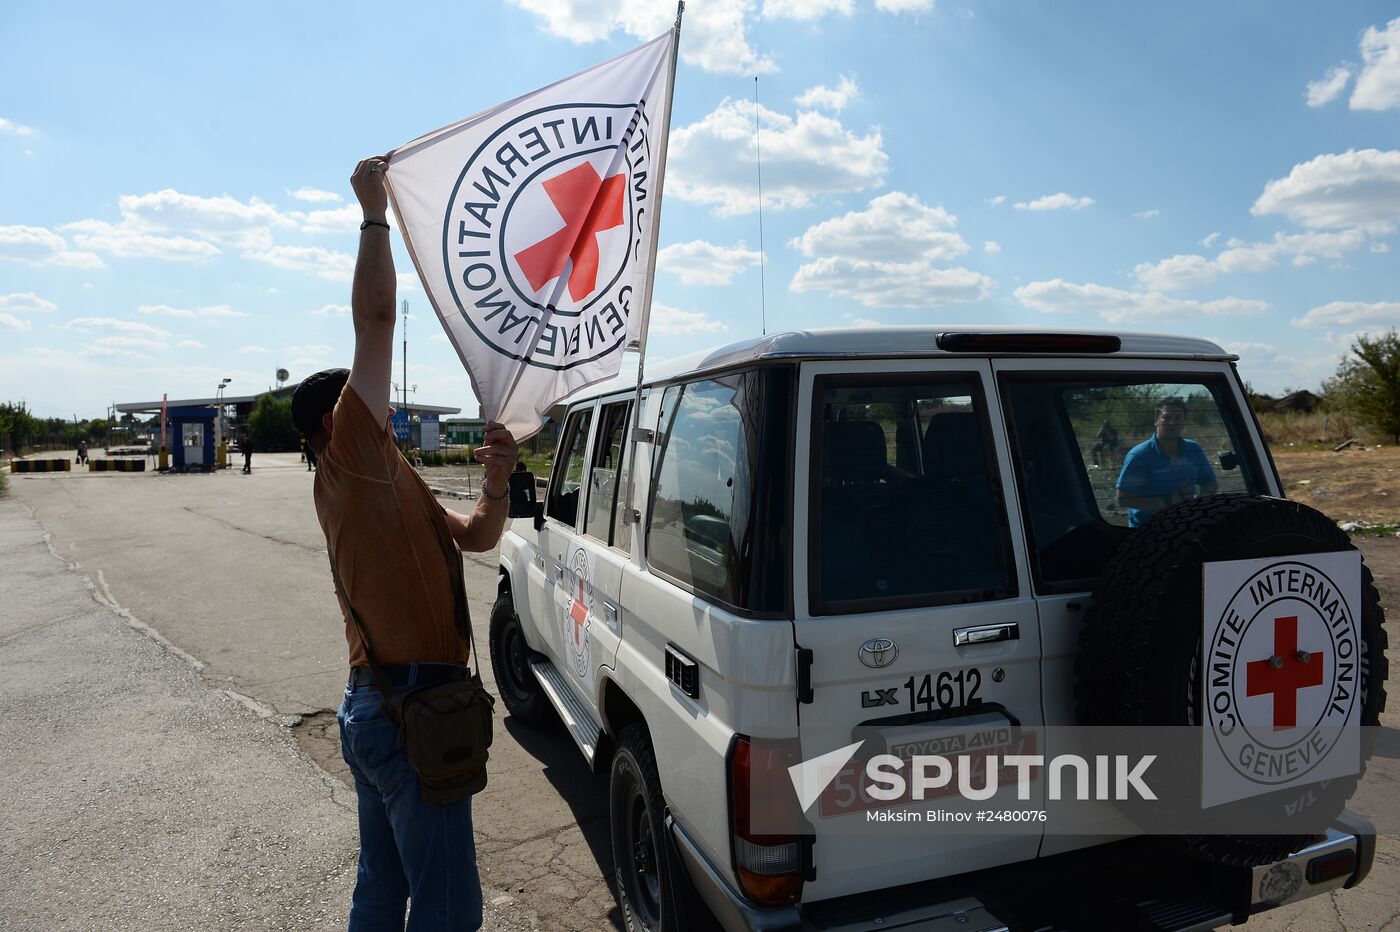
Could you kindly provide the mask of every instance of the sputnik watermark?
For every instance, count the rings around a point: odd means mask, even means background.
[[[965,799],[979,801],[990,799],[1002,790],[1002,773],[1010,777],[1020,801],[1032,799],[1032,781],[1044,775],[1047,801],[1066,799],[1126,801],[1135,798],[1152,801],[1159,798],[1143,778],[1158,755],[1141,755],[1134,761],[1127,755],[1091,755],[1062,754],[1048,757],[1038,754],[974,755],[914,755],[908,758],[878,753],[864,763],[864,793],[869,799],[882,802],[915,801],[948,796],[952,790]],[[789,775],[803,811],[810,809],[861,748],[863,740],[788,768]]]

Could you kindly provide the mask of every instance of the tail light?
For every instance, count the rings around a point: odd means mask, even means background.
[[[736,874],[743,893],[756,904],[772,906],[792,904],[799,900],[804,878],[804,838],[796,830],[802,820],[787,768],[796,761],[795,756],[781,746],[756,742],[740,734],[730,753],[730,805],[733,833],[733,851]],[[776,834],[769,829],[794,829]],[[755,831],[756,824],[766,831]]]

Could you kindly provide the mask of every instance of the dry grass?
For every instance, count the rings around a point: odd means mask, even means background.
[[[1376,434],[1345,413],[1334,411],[1316,411],[1312,413],[1287,412],[1283,413],[1259,412],[1258,417],[1268,445],[1276,450],[1290,447],[1304,449],[1329,449],[1349,439],[1355,439],[1368,446],[1387,442],[1386,438]]]

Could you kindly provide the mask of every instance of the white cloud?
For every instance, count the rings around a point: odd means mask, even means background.
[[[651,0],[510,0],[519,7],[543,19],[546,30],[554,35],[579,44],[607,39],[617,28],[638,39],[652,39],[673,24],[674,8]],[[681,60],[711,72],[750,75],[776,71],[772,60],[755,51],[748,43],[746,21],[754,8],[753,0],[706,0],[687,9],[684,26],[685,38],[681,45]]]
[[[197,317],[214,318],[238,318],[251,316],[249,314],[235,310],[227,305],[208,306],[197,309],[177,308],[164,305],[141,305],[137,310],[141,315],[174,317],[192,319]]]
[[[1115,322],[1192,318],[1201,316],[1258,315],[1266,311],[1269,305],[1263,301],[1230,297],[1205,302],[1172,298],[1156,291],[1135,292],[1094,284],[1077,284],[1058,279],[1034,282],[1016,289],[1013,295],[1027,307],[1046,313],[1074,313],[1097,314],[1104,320]]]
[[[661,249],[657,257],[657,268],[678,276],[684,285],[727,285],[739,274],[747,268],[760,263],[759,251],[747,249],[742,241],[734,247],[721,246],[700,240],[690,242],[673,244]]]
[[[0,312],[0,326],[6,327],[18,331],[27,332],[32,330],[32,325],[29,321],[9,313]]]
[[[93,219],[86,219],[63,225],[59,229],[72,235],[75,245],[89,251],[106,253],[118,258],[146,258],[173,261],[195,261],[209,259],[222,253],[216,246],[206,241],[180,236],[160,236],[145,232],[130,224],[113,224]]]
[[[1155,208],[1137,212],[1132,215],[1139,219],[1154,219],[1160,215],[1160,210]]]
[[[94,345],[90,344],[83,347],[79,350],[79,355],[87,357],[105,357],[129,359],[146,362],[154,361],[154,357],[149,354],[130,349],[108,346]]]
[[[853,77],[848,75],[841,75],[837,87],[831,88],[821,85],[810,88],[794,99],[799,107],[824,109],[838,112],[859,95],[859,89]]]
[[[0,118],[0,133],[5,133],[22,136],[32,135],[37,132],[31,127],[19,124],[5,118]]]
[[[1216,338],[1213,341],[1231,353],[1240,356],[1250,356],[1261,359],[1270,359],[1277,355],[1277,349],[1274,345],[1263,343],[1226,341]]]
[[[199,308],[197,313],[200,317],[221,318],[241,318],[250,316],[248,313],[236,310],[226,305],[219,305],[217,306],[208,306]]]
[[[988,204],[995,206],[1005,203],[1007,199],[1007,195],[997,195],[987,200]]]
[[[861,136],[845,128],[836,118],[810,111],[799,112],[795,118],[766,108],[758,108],[765,179],[763,194],[765,207],[782,209],[806,207],[819,196],[859,191],[882,184],[889,162],[878,127]],[[668,193],[688,202],[714,205],[716,214],[730,216],[754,211],[758,204],[754,130],[755,106],[752,101],[725,99],[715,110],[697,122],[674,130],[670,139]]]
[[[292,229],[294,222],[280,213],[274,206],[255,197],[245,203],[227,195],[205,197],[180,193],[171,188],[143,195],[123,195],[118,201],[124,223],[140,231],[157,232],[182,231],[216,243],[220,243],[243,249],[255,249],[270,246],[272,229]]]
[[[87,269],[96,269],[106,267],[101,258],[93,253],[70,250],[67,242],[63,237],[45,228],[22,225],[0,226],[0,257],[37,266],[54,266]]]
[[[653,301],[648,322],[650,331],[659,334],[688,334],[717,333],[727,330],[726,325],[701,312],[686,311]]]
[[[866,209],[817,223],[788,244],[805,256],[838,256],[875,261],[894,262],[922,259],[931,260],[949,260],[970,249],[960,235],[953,231],[958,219],[940,206],[925,206],[916,196],[895,190],[872,199]]]
[[[984,251],[989,254],[999,254],[1002,250],[1001,245],[996,241],[989,240],[984,242],[983,247]]]
[[[1390,248],[1388,243],[1379,241],[1371,243],[1370,252],[1377,254],[1385,254],[1389,252]]]
[[[240,348],[238,352],[246,354],[270,354],[271,350],[258,345],[247,345]]]
[[[1351,77],[1352,71],[1349,65],[1343,64],[1330,69],[1323,78],[1310,82],[1306,89],[1306,102],[1309,107],[1320,108],[1338,97],[1345,88]]]
[[[1079,210],[1091,206],[1095,203],[1094,199],[1086,196],[1076,198],[1064,192],[1054,194],[1041,197],[1029,202],[1019,202],[1014,204],[1015,209],[1033,211],[1045,211],[1065,209]]]
[[[163,329],[149,324],[112,318],[86,317],[80,317],[68,321],[65,327],[73,329],[107,329],[130,333],[142,334],[152,338],[161,339],[167,339],[171,337],[170,332]]]
[[[1360,51],[1365,64],[1355,83],[1349,104],[1352,109],[1381,110],[1400,108],[1400,17],[1390,21],[1383,30],[1370,26],[1361,38]]]
[[[1142,262],[1135,267],[1136,278],[1150,289],[1163,291],[1172,290],[1213,282],[1216,278],[1217,268],[1208,258],[1198,255],[1177,255],[1154,264]]]
[[[439,332],[434,334],[428,339],[432,342],[447,344],[451,342],[445,333]]]
[[[301,231],[310,234],[356,233],[362,220],[362,208],[357,205],[345,205],[337,208],[305,212],[293,212],[288,215],[297,222]]]
[[[765,19],[789,19],[803,21],[815,20],[832,13],[850,15],[853,11],[853,0],[764,0],[762,14]]]
[[[1200,245],[1206,248],[1210,248],[1219,238],[1222,234],[1217,231],[1209,234],[1201,240],[1199,242]]]
[[[178,345],[180,348],[189,349],[202,349],[207,348],[205,344],[199,341],[191,339],[180,340]]]
[[[0,310],[21,313],[50,313],[57,310],[57,305],[31,292],[25,292],[6,295],[0,295]]]
[[[347,254],[315,247],[273,246],[263,250],[250,250],[243,253],[245,259],[265,263],[275,267],[293,271],[309,272],[323,279],[340,282],[350,282],[353,278],[355,258]]]
[[[1371,303],[1335,301],[1312,309],[1290,322],[1295,326],[1309,328],[1373,328],[1400,327],[1400,302],[1388,302],[1384,301]]]
[[[869,318],[859,317],[849,314],[844,315],[852,327],[867,328],[876,328],[890,326],[894,326],[884,322]]]
[[[1313,228],[1367,226],[1379,229],[1389,228],[1400,215],[1400,151],[1365,149],[1318,156],[1308,162],[1295,165],[1286,178],[1270,180],[1251,209],[1253,215],[1282,214],[1301,225]]]
[[[932,11],[935,5],[935,0],[876,0],[875,5],[880,11],[895,13],[918,12],[927,12]],[[973,15],[973,11],[969,10],[969,15]]]
[[[343,199],[340,194],[305,186],[288,192],[294,199],[315,203],[340,203]]]
[[[163,341],[143,337],[109,336],[97,339],[93,345],[123,348],[138,348],[158,350],[169,349],[169,344]]]
[[[347,316],[351,315],[352,309],[350,305],[327,304],[316,310],[309,312],[313,315],[326,317],[341,316]]]
[[[1167,291],[1212,283],[1220,274],[1243,272],[1264,272],[1274,267],[1280,259],[1287,257],[1296,268],[1312,264],[1320,258],[1339,259],[1346,253],[1362,246],[1367,241],[1367,232],[1360,227],[1335,232],[1311,231],[1298,234],[1277,233],[1271,241],[1254,244],[1231,238],[1227,243],[1227,247],[1212,260],[1200,255],[1178,255],[1153,263],[1140,263],[1134,269],[1137,278],[1149,289]],[[1206,239],[1214,241],[1215,235]]]
[[[987,296],[994,282],[987,276],[964,268],[937,268],[927,261],[886,262],[836,257],[825,257],[799,267],[789,287],[793,292],[821,292],[855,301],[869,307],[929,307],[980,300]]]

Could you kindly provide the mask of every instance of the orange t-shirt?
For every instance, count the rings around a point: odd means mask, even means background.
[[[357,393],[347,384],[334,410],[331,439],[318,461],[314,485],[315,509],[348,597],[369,637],[377,665],[398,665],[412,662],[467,663],[469,647],[456,630],[454,588],[461,585],[460,555],[451,537],[442,506],[397,448],[388,422],[378,423]],[[368,665],[364,646],[341,598],[351,667]],[[458,565],[449,565],[448,552]]]

